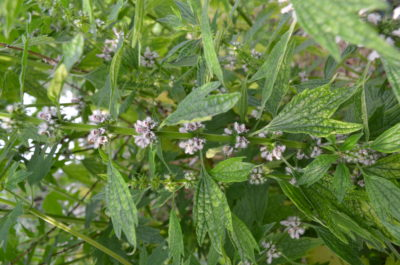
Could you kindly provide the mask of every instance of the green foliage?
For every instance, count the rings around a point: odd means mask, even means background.
[[[67,264],[212,265],[363,264],[380,265],[398,264],[400,255],[400,149],[399,145],[400,107],[399,62],[400,26],[398,1],[370,0],[290,0],[286,1],[136,0],[59,0],[2,0],[0,6],[0,264]]]

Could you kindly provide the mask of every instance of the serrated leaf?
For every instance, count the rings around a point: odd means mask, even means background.
[[[334,174],[333,187],[336,196],[339,202],[342,202],[344,197],[349,190],[352,186],[352,183],[350,177],[350,172],[346,165],[343,163],[339,163],[336,168],[336,170]]]
[[[374,140],[370,146],[373,149],[380,152],[384,153],[388,153],[399,152],[400,150],[400,123],[387,130]]]
[[[177,110],[167,117],[167,119],[162,122],[166,125],[172,125],[179,124],[196,121],[201,121],[210,120],[212,116],[226,112],[230,109],[236,104],[240,97],[240,93],[236,92],[235,93],[211,95],[212,96],[207,96],[208,94],[216,89],[220,86],[220,82],[212,82],[206,84],[199,88],[195,88],[185,99],[181,101],[177,108]]]
[[[330,231],[322,227],[316,227],[315,230],[316,228],[318,234],[329,248],[334,252],[341,258],[346,261],[350,264],[355,265],[363,265],[363,264],[359,258],[358,258],[360,254],[359,255],[358,251],[353,244],[346,244],[341,241],[334,236]]]
[[[143,0],[137,0],[135,6],[135,13],[133,30],[132,34],[131,47],[134,48],[141,37],[141,33],[143,25],[144,15],[145,1]]]
[[[299,178],[298,182],[299,186],[305,184],[310,185],[314,183],[323,177],[327,172],[332,164],[333,163],[338,159],[338,155],[320,155],[313,160],[304,170],[304,171],[303,175]]]
[[[389,218],[394,218],[400,221],[400,209],[398,206],[398,202],[400,202],[400,188],[391,181],[383,178],[368,174],[364,172],[363,176],[364,176],[366,190],[372,207],[380,218],[384,221],[389,220]]]
[[[80,58],[83,53],[84,45],[84,38],[83,34],[80,33],[75,36],[70,42],[63,44],[63,56],[64,54],[63,62],[68,72],[69,71],[70,71],[74,64],[79,61]]]
[[[136,247],[136,227],[138,224],[138,216],[137,209],[130,192],[128,186],[119,172],[112,164],[110,161],[107,168],[108,179],[107,184],[105,190],[105,195],[107,208],[111,218],[116,236],[120,239],[121,237],[121,231],[124,232],[125,236],[130,244]]]
[[[261,109],[263,110],[267,101],[270,97],[273,91],[274,86],[283,63],[286,53],[289,41],[294,29],[295,23],[292,24],[288,31],[283,35],[278,43],[274,47],[264,63],[259,69],[252,77],[248,82],[253,82],[258,80],[262,78],[265,78],[264,86],[262,88],[262,92]]]
[[[357,133],[359,134],[354,134],[346,138],[344,142],[339,147],[341,151],[345,151],[352,150],[356,145],[358,141],[363,135],[363,133]]]
[[[38,145],[35,148],[35,149],[34,153],[32,157],[29,161],[27,165],[27,169],[30,174],[28,177],[28,181],[31,185],[35,184],[39,182],[49,173],[52,166],[54,162],[53,156],[55,153],[57,146],[56,144],[51,150],[50,153],[46,155],[46,148],[41,149]]]
[[[230,233],[233,242],[236,248],[237,249],[242,260],[250,260],[255,262],[255,258],[254,251],[259,252],[258,244],[254,238],[252,234],[248,228],[237,216],[233,214],[232,217],[233,230]]]
[[[223,85],[224,79],[222,69],[219,62],[217,53],[215,48],[210,24],[208,15],[209,13],[208,8],[209,4],[209,0],[205,0],[201,10],[201,15],[200,26],[201,34],[203,45],[204,55],[206,62],[208,68],[211,74],[212,75],[216,75],[219,80]]]
[[[285,181],[281,180],[278,182],[284,194],[295,204],[297,208],[303,212],[307,217],[311,218],[313,215],[313,208],[311,203],[307,198],[300,188],[293,185]]]
[[[219,188],[215,181],[210,177],[206,171],[202,170],[201,176],[196,189],[194,206],[193,211],[193,216],[196,227],[196,233],[199,244],[202,244],[207,233],[208,234],[213,246],[215,247],[216,251],[222,255],[223,240],[225,235],[225,229],[232,231],[232,219],[230,210],[224,193]]]
[[[394,155],[387,156],[380,159],[374,164],[363,169],[369,174],[385,178],[400,178],[400,154],[392,154]]]
[[[210,172],[214,179],[218,181],[227,183],[232,182],[239,182],[246,181],[254,166],[253,164],[241,161],[245,158],[243,157],[236,157],[227,159],[217,164]]]
[[[65,80],[68,75],[68,72],[66,67],[64,64],[60,64],[55,71],[53,79],[52,79],[47,92],[49,99],[53,101],[54,103],[58,104],[59,99],[63,85]]]
[[[276,117],[266,126],[254,134],[261,132],[276,131],[282,131],[292,133],[305,133],[316,136],[327,136],[333,134],[344,134],[353,132],[362,129],[362,125],[358,124],[339,121],[330,119],[339,106],[352,96],[356,92],[357,88],[338,88],[334,90],[330,90],[330,84],[313,89],[306,89],[294,97]]]
[[[175,263],[176,264],[180,264],[181,259],[184,255],[184,251],[183,238],[182,232],[178,217],[177,217],[175,212],[174,209],[171,209],[169,220],[168,239],[168,244],[170,251],[170,257],[172,257]]]
[[[304,29],[319,43],[328,50],[338,62],[340,59],[340,51],[335,41],[335,37],[338,36],[351,43],[361,45],[375,50],[384,57],[395,61],[400,59],[400,54],[397,49],[390,45],[382,38],[378,34],[374,28],[361,20],[357,13],[362,9],[368,9],[372,10],[378,8],[386,8],[385,2],[376,0],[350,0],[352,1],[342,0],[335,1],[327,0],[293,0],[292,2],[299,22]]]
[[[17,203],[14,209],[6,215],[1,218],[0,221],[0,247],[4,249],[6,249],[7,245],[7,241],[8,235],[10,228],[14,226],[17,222],[17,218],[21,215],[23,214],[23,207],[21,203]]]

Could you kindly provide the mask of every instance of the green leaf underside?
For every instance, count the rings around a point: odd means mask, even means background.
[[[202,121],[209,120],[215,115],[226,112],[230,109],[236,104],[240,97],[240,93],[238,92],[226,94],[219,94],[208,96],[207,95],[211,92],[215,90],[220,86],[220,82],[212,82],[206,84],[199,88],[194,89],[178,106],[175,112],[168,116],[164,123],[167,125],[172,125],[186,123],[196,121]]]
[[[178,217],[176,215],[175,210],[171,209],[169,221],[168,238],[168,244],[170,251],[170,257],[172,257],[175,263],[180,264],[180,258],[183,257],[184,253],[183,237],[181,228]]]
[[[222,243],[225,236],[225,229],[232,231],[232,219],[230,210],[225,195],[211,177],[203,170],[196,189],[193,213],[194,220],[196,227],[196,233],[199,244],[202,244],[207,233],[215,249],[218,253],[222,254]]]
[[[121,238],[121,231],[123,231],[127,239],[130,244],[136,247],[136,227],[138,224],[138,219],[137,210],[135,204],[131,195],[128,187],[126,183],[121,175],[113,165],[109,161],[107,170],[108,172],[108,178],[107,185],[105,191],[106,205],[111,217],[115,233],[118,238]]]
[[[378,35],[374,28],[362,21],[357,13],[363,8],[367,8],[371,10],[378,8],[386,8],[385,2],[376,0],[353,0],[349,1],[341,0],[334,1],[328,0],[293,0],[292,2],[299,22],[304,29],[318,42],[329,51],[336,60],[340,61],[340,51],[335,41],[335,37],[338,36],[351,43],[361,45],[375,50],[384,57],[389,59],[395,61],[400,59],[400,54],[397,49],[388,44],[385,40]]]
[[[320,179],[326,174],[330,167],[332,163],[333,163],[338,159],[338,155],[321,155],[316,158],[304,169],[304,173],[303,174],[298,181],[298,184],[302,185],[305,184],[310,185],[314,183]]]
[[[371,145],[370,147],[375,150],[380,152],[387,153],[399,152],[400,150],[400,123],[387,130],[383,133],[376,139],[374,141]]]
[[[306,89],[292,99],[285,107],[266,127],[262,128],[259,132],[276,131],[282,131],[292,133],[305,133],[316,136],[322,137],[334,134],[347,134],[362,129],[362,125],[353,123],[344,122],[336,120],[330,119],[339,106],[352,96],[356,91],[356,87],[346,88],[338,88],[334,90],[331,90],[329,85],[325,85],[314,89]]]
[[[67,68],[64,64],[60,64],[56,70],[48,88],[48,96],[54,103],[58,104],[59,99],[62,89],[65,80],[68,74]]]
[[[216,165],[209,173],[214,177],[215,180],[227,183],[232,182],[240,182],[248,180],[248,176],[254,167],[252,163],[242,162],[245,157],[233,157],[235,158],[230,158],[223,161]]]
[[[83,34],[77,34],[70,42],[63,45],[63,52],[64,56],[63,61],[67,70],[69,71],[76,62],[78,62],[83,52],[84,46],[84,38]]]

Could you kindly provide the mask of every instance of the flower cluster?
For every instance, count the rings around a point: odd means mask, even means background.
[[[191,171],[188,171],[184,173],[184,179],[187,181],[184,183],[184,187],[187,189],[191,188],[191,186],[192,188],[196,179],[196,177],[195,173]]]
[[[197,137],[195,137],[184,141],[180,141],[179,143],[179,147],[183,149],[186,154],[188,154],[192,155],[197,152],[203,149],[204,148],[205,140]]]
[[[205,140],[197,137],[195,137],[190,139],[182,141],[179,142],[179,147],[183,149],[186,154],[190,154],[192,155],[197,152],[203,149],[204,148]],[[183,124],[181,128],[178,130],[182,133],[192,132],[204,127],[203,123],[197,122],[189,122],[191,123],[187,123]]]
[[[273,259],[278,258],[281,256],[281,252],[277,250],[276,245],[271,242],[262,242],[262,246],[265,250],[267,257],[267,263],[270,264],[272,263]]]
[[[38,134],[42,135],[46,135],[50,136],[52,130],[54,130],[54,126],[55,122],[54,118],[57,116],[57,112],[55,107],[47,107],[47,106],[42,108],[42,110],[38,113],[37,117],[45,121],[38,125]]]
[[[154,51],[151,51],[149,47],[146,47],[146,49],[143,55],[142,57],[141,55],[141,60],[140,60],[142,65],[149,68],[153,67],[155,63],[155,59],[159,57],[158,53]]]
[[[263,176],[263,169],[261,167],[257,167],[253,169],[250,175],[249,182],[250,184],[255,185],[261,185],[265,183],[266,181],[266,180]]]
[[[139,135],[134,136],[135,144],[141,148],[145,148],[157,139],[155,134],[152,130],[157,126],[157,122],[155,122],[152,118],[148,117],[144,120],[137,120],[135,124],[134,125],[136,131]]]
[[[110,61],[112,58],[113,53],[115,52],[118,46],[118,41],[124,37],[124,32],[120,32],[115,28],[113,28],[113,30],[115,37],[114,39],[106,39],[104,45],[103,49],[101,54],[97,54],[96,56],[100,58],[102,58],[107,61]]]
[[[268,161],[273,161],[274,159],[279,160],[281,160],[284,152],[286,150],[286,146],[284,145],[276,145],[272,150],[266,146],[262,146],[260,149],[261,155],[261,157],[267,160]]]
[[[185,123],[179,128],[179,132],[183,133],[192,132],[205,127],[204,126],[201,122],[191,122],[189,123]]]
[[[366,149],[361,149],[357,150],[353,150],[345,151],[342,155],[343,159],[348,163],[357,163],[365,165],[371,165],[375,164],[377,160],[380,157],[379,153]]]
[[[94,148],[98,148],[108,142],[108,137],[105,135],[106,131],[104,128],[97,128],[99,129],[95,129],[91,130],[87,138],[87,140],[89,144],[93,144]]]
[[[301,226],[301,221],[299,217],[295,216],[290,216],[285,220],[280,222],[280,224],[286,227],[285,229],[288,233],[292,239],[299,239],[301,235],[302,235],[306,232],[305,231],[304,227]]]
[[[227,135],[236,135],[234,148],[228,145],[223,146],[223,153],[227,156],[228,156],[232,155],[236,148],[237,149],[244,149],[248,147],[249,142],[247,138],[241,134],[248,132],[248,130],[245,125],[246,124],[240,124],[236,121],[233,125],[233,129],[225,128],[224,130],[224,134]]]
[[[89,116],[89,121],[95,124],[98,124],[103,123],[107,120],[108,116],[109,115],[105,112],[100,110],[94,110],[92,115]]]

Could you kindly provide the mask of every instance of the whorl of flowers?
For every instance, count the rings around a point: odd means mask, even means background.
[[[97,128],[99,129],[95,129],[91,130],[87,138],[88,143],[93,145],[94,148],[98,148],[108,142],[108,137],[105,135],[106,131],[104,128]]]
[[[46,106],[42,108],[42,110],[38,113],[37,117],[42,120],[45,121],[38,125],[38,134],[42,135],[46,135],[50,136],[51,133],[54,129],[55,120],[54,119],[57,115],[57,111],[55,107],[48,107]]]
[[[246,128],[245,124],[240,124],[236,121],[233,125],[233,129],[227,128],[224,129],[224,134],[227,135],[236,135],[235,140],[234,148],[228,145],[223,146],[223,152],[226,156],[230,156],[235,150],[239,149],[243,149],[247,148],[249,143],[248,139],[244,136],[241,134],[247,133],[248,129]]]
[[[190,139],[181,141],[179,143],[179,147],[183,149],[186,154],[188,154],[192,155],[197,152],[203,149],[206,141],[205,139],[204,139],[196,137]],[[183,124],[181,128],[178,130],[182,133],[192,132],[205,127],[204,126],[203,124],[199,122],[189,122],[191,123],[187,123]]]
[[[268,161],[279,160],[281,160],[284,152],[286,150],[286,146],[284,145],[277,145],[272,148],[265,146],[260,147],[261,157]]]
[[[274,259],[278,258],[281,256],[281,252],[277,250],[276,245],[271,242],[262,242],[262,246],[265,250],[265,251],[267,258],[267,264],[271,264],[273,260]]]
[[[150,68],[154,66],[156,58],[160,57],[159,56],[157,52],[153,51],[151,51],[149,47],[146,47],[145,51],[140,61],[143,66],[146,67]]]
[[[255,167],[250,174],[249,181],[250,184],[255,185],[261,185],[265,183],[266,182],[266,178],[263,177],[263,173],[264,173],[262,168],[260,167]]]
[[[134,127],[136,131],[139,135],[134,136],[134,138],[135,144],[141,148],[145,148],[152,143],[156,141],[156,139],[157,139],[155,134],[152,130],[157,126],[157,122],[152,119],[152,118],[148,117],[144,120],[137,120],[135,124],[134,123]]]
[[[296,216],[290,216],[285,220],[280,222],[280,224],[286,227],[285,229],[288,233],[292,239],[299,239],[301,235],[303,235],[305,232],[305,228],[300,225],[302,224],[300,218]]]

